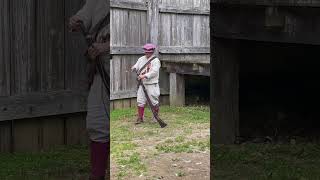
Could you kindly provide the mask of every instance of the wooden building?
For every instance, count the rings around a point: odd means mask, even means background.
[[[146,43],[150,42],[158,45],[158,56],[162,63],[162,69],[160,74],[161,104],[181,105],[185,105],[185,79],[184,75],[197,75],[209,77],[210,73],[209,68],[210,59],[209,38],[210,34],[209,25],[209,0],[186,0],[182,1],[176,0],[154,0],[150,1],[142,0],[111,0],[111,45],[113,57],[110,64],[111,72],[111,100],[112,98],[111,108],[136,107],[136,83],[134,73],[130,73],[130,68],[143,53],[142,46]]]
[[[212,136],[215,143],[235,143],[238,136],[246,136],[249,131],[253,131],[258,127],[273,119],[276,124],[287,118],[287,125],[294,123],[298,126],[304,126],[309,123],[312,127],[319,127],[318,119],[314,115],[319,105],[319,89],[317,85],[319,68],[318,56],[320,41],[320,13],[319,9],[320,5],[320,0],[307,1],[299,1],[281,0],[277,1],[253,0],[211,0],[211,41],[213,62],[211,66],[212,70],[212,118]],[[298,121],[292,121],[296,117],[301,116]],[[296,114],[291,119],[289,114]]]
[[[67,29],[68,18],[79,10],[84,5],[84,0],[0,0],[0,7],[0,152],[21,152],[29,151],[34,152],[54,147],[59,145],[86,144],[88,140],[85,129],[85,125],[87,90],[85,88],[85,69],[86,61],[82,54],[86,48],[85,41],[80,33],[69,33]],[[172,104],[184,105],[184,74],[191,74],[209,76],[209,0],[190,0],[186,1],[170,0],[111,0],[111,52],[113,57],[110,63],[111,89],[111,109],[135,106],[136,86],[135,76],[130,72],[130,68],[142,53],[142,45],[148,42],[156,43],[159,47],[159,56],[162,61],[161,84],[162,103],[169,104],[169,94],[173,95],[171,99]],[[181,98],[175,99],[177,93]]]

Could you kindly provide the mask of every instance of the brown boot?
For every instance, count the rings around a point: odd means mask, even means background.
[[[138,117],[136,122],[135,123],[135,124],[139,124],[143,123],[143,119],[139,117]]]

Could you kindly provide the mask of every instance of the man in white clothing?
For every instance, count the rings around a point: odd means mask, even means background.
[[[148,44],[144,45],[144,51],[145,55],[139,58],[135,65],[131,67],[133,72],[134,71],[140,72],[139,77],[138,75],[138,80],[142,80],[142,82],[144,85],[146,89],[152,104],[154,106],[156,114],[160,113],[159,112],[159,98],[160,94],[159,81],[159,73],[161,65],[160,61],[159,59],[155,57],[154,53],[156,46],[152,44]],[[139,86],[137,93],[137,94],[138,116],[136,124],[139,124],[143,122],[144,118],[144,108],[147,101],[145,94],[142,88],[142,86]],[[147,65],[148,66],[142,67],[151,59],[153,60]]]

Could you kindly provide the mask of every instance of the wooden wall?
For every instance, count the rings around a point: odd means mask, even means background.
[[[130,71],[131,66],[134,65],[138,58],[143,55],[142,46],[146,43],[150,42],[158,45],[158,55],[161,61],[192,63],[205,62],[210,63],[209,36],[209,0],[189,0],[185,1],[173,0],[155,0],[151,1],[145,0],[110,0],[111,12],[111,53],[114,54],[110,64],[111,84],[111,99],[115,101],[111,104],[111,109],[119,107],[136,106],[130,99],[136,97],[136,85],[135,74]],[[160,76],[160,82],[161,94],[165,98],[169,95],[169,74],[162,68]]]
[[[73,144],[87,144],[87,138],[85,131],[86,99],[87,93],[82,82],[85,78],[85,60],[82,53],[78,53],[84,51],[85,44],[81,35],[77,33],[69,33],[67,29],[67,19],[76,12],[83,4],[84,0],[67,0],[63,1],[41,0],[1,0],[0,5],[0,123],[0,152],[14,152],[29,151],[33,152],[53,147],[58,145]]]
[[[58,1],[48,0],[1,0],[0,7],[0,151],[36,151],[58,145],[79,143],[85,141],[82,133],[85,127],[85,117],[87,92],[85,88],[85,60],[82,53],[86,48],[84,40],[80,33],[68,33],[67,26],[68,18],[75,13],[82,7],[84,0],[62,0]],[[110,62],[111,90],[111,109],[137,106],[135,102],[136,90],[135,75],[130,72],[130,68],[142,54],[142,45],[148,42],[154,43],[160,46],[158,53],[161,61],[209,61],[209,0],[180,1],[176,0],[167,1],[161,0],[111,0],[111,52],[113,56]],[[169,74],[162,70],[160,80],[162,104],[168,104],[169,86]]]

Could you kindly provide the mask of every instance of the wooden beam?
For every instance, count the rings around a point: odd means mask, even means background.
[[[317,23],[320,18],[319,11],[315,8],[277,8],[279,12],[278,22],[274,22],[276,26],[274,28],[266,27],[265,24],[266,19],[265,8],[263,7],[255,8],[257,7],[226,7],[214,6],[215,20],[212,27],[214,30],[212,33],[214,37],[218,38],[239,39],[259,41],[272,42],[297,43],[302,44],[320,45],[320,37],[318,31],[320,28],[319,24]],[[285,16],[285,20],[281,19]]]
[[[166,70],[167,72],[172,73],[187,74],[191,75],[195,75],[210,76],[210,65],[208,64],[195,64],[197,63],[190,64],[184,63],[180,63],[162,62],[163,66]]]
[[[87,93],[83,92],[74,92],[66,90],[64,91],[58,91],[42,93],[31,93],[26,95],[18,96],[4,97],[0,97],[0,103],[1,101],[0,110],[0,121],[10,120],[17,119],[32,118],[36,117],[47,116],[63,114],[79,112],[83,112],[86,111],[86,107]]]
[[[209,57],[205,59],[167,59],[161,58],[161,60],[160,58],[161,62],[168,63],[179,63],[194,64],[210,64],[210,57]]]
[[[121,91],[115,92],[111,92],[110,96],[110,100],[115,100],[122,99],[133,98],[137,97],[136,94],[137,96],[137,91],[135,90],[130,90],[126,91]],[[167,95],[169,94],[169,90],[161,88],[160,89],[161,95]]]
[[[182,14],[199,15],[210,15],[210,10],[208,9],[197,8],[181,7],[162,6],[161,5],[159,9],[160,13],[165,13]]]
[[[210,54],[210,47],[189,47],[171,46],[160,46],[159,50],[161,54]],[[111,48],[111,54],[114,55],[137,55],[144,54],[143,51],[142,47],[138,46],[132,46],[120,47],[114,46],[112,47]]]
[[[185,104],[185,85],[184,76],[180,74],[174,73],[170,73],[170,106],[184,106]]]
[[[160,49],[160,53],[167,54],[210,54],[210,47],[190,47],[172,46],[161,46]]]
[[[126,9],[142,11],[147,11],[148,9],[146,4],[145,3],[133,2],[118,0],[111,0],[110,2],[110,6],[111,8]]]
[[[213,132],[212,136],[214,144],[233,144],[239,134],[239,64],[236,53],[237,47],[233,41],[215,39],[213,44],[215,54],[213,63],[211,65],[213,71],[211,75],[212,76],[211,81],[213,87],[212,91],[213,99],[211,111],[214,115],[212,116],[211,125],[213,128]]]
[[[211,0],[211,3],[215,4],[236,5],[251,5],[270,6],[285,6],[306,7],[320,7],[320,1],[318,0],[302,0],[298,1],[294,0],[271,0],[273,1],[267,0]]]
[[[141,47],[134,47],[130,46],[129,48],[129,46],[125,47],[113,47],[115,46],[111,47],[111,54],[114,55],[137,55],[144,54],[143,52],[143,48]]]

